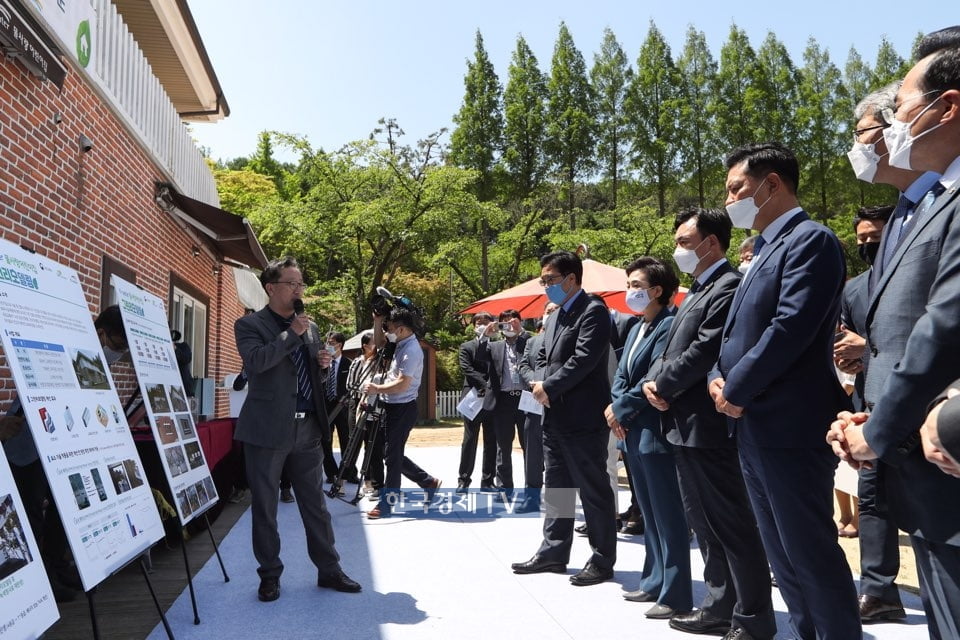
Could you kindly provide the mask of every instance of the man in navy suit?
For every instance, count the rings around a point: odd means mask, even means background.
[[[520,574],[546,572],[564,573],[569,560],[574,531],[575,488],[579,490],[593,555],[581,571],[569,578],[575,586],[594,585],[612,578],[616,554],[615,507],[606,466],[608,432],[604,411],[610,397],[610,387],[606,373],[611,326],[607,307],[582,290],[583,265],[579,256],[567,251],[558,251],[541,257],[541,282],[549,299],[561,307],[548,318],[543,341],[538,352],[535,371],[543,373],[543,379],[530,384],[534,398],[544,406],[543,441],[547,511],[543,526],[543,541],[535,555],[528,561],[512,564],[513,572]]]
[[[921,445],[922,426],[930,403],[960,372],[956,357],[960,347],[960,196],[960,47],[956,45],[935,51],[920,60],[907,74],[897,96],[895,120],[884,134],[891,165],[907,169],[934,171],[943,175],[920,202],[892,217],[884,233],[884,243],[891,246],[891,253],[873,288],[865,321],[870,358],[864,390],[869,413],[841,414],[826,437],[841,458],[855,462],[879,459],[887,465],[886,484],[892,514],[899,527],[909,533],[917,564],[922,597],[932,637],[960,637],[956,611],[960,611],[960,480],[941,472],[926,460]]]
[[[777,143],[749,144],[732,152],[727,159],[727,209],[734,226],[760,231],[750,269],[737,290],[725,325],[719,359],[709,378],[709,390],[718,411],[727,415],[729,428],[737,437],[743,475],[768,558],[789,611],[793,636],[825,640],[859,638],[861,631],[856,589],[833,524],[833,481],[837,462],[822,436],[837,410],[852,406],[835,375],[832,351],[846,269],[839,241],[828,228],[809,219],[798,203],[799,166],[793,152]],[[737,638],[751,637],[741,629],[734,629]]]
[[[692,633],[727,633],[735,626],[755,638],[772,638],[776,633],[768,565],[742,475],[735,439],[728,435],[725,417],[715,411],[705,381],[720,352],[723,328],[741,276],[726,260],[732,225],[725,211],[689,209],[677,213],[675,224],[675,259],[679,268],[693,276],[693,282],[673,321],[662,356],[652,363],[642,388],[650,405],[662,412],[660,420],[667,441],[672,444],[687,519],[700,543],[707,594],[698,610],[674,615],[669,623],[672,628]]]

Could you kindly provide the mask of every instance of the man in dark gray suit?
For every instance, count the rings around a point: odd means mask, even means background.
[[[316,326],[303,312],[300,298],[304,285],[296,260],[289,258],[272,261],[260,275],[260,280],[269,298],[268,305],[258,312],[244,316],[235,322],[236,343],[251,387],[238,419],[234,438],[243,443],[247,477],[251,493],[253,551],[259,564],[258,573],[261,579],[258,594],[260,601],[274,601],[280,596],[279,578],[283,570],[277,525],[278,485],[285,464],[293,485],[307,538],[308,552],[318,571],[318,586],[345,592],[360,592],[361,586],[343,573],[334,544],[334,534],[322,489],[320,440],[331,436],[322,391],[331,356],[324,348]]]
[[[693,282],[674,319],[662,357],[652,363],[642,387],[648,402],[660,411],[663,430],[674,451],[687,520],[697,535],[704,560],[704,580],[708,592],[698,611],[675,614],[669,623],[672,628],[692,633],[728,633],[732,627],[744,629],[752,638],[772,638],[776,632],[767,562],[742,475],[735,439],[728,435],[725,417],[717,412],[707,390],[707,376],[719,355],[723,328],[734,294],[742,278],[726,259],[732,225],[725,211],[689,209],[679,212],[675,220],[676,262],[681,270],[693,275]]]
[[[481,490],[495,490],[495,471],[497,444],[492,418],[488,410],[484,408],[472,420],[464,416],[464,427],[458,476],[458,493],[465,492],[470,486],[475,466],[478,441],[482,435],[483,447],[481,463]],[[488,325],[492,331],[495,327],[493,315],[484,311],[475,314],[471,320],[475,336],[459,345],[458,362],[464,377],[461,400],[473,389],[477,395],[483,396],[486,392],[488,375],[485,362],[478,359],[478,352],[481,341],[489,338]]]
[[[855,464],[879,458],[887,466],[886,483],[892,513],[899,527],[909,533],[915,554],[921,590],[931,637],[960,637],[956,613],[960,608],[960,479],[941,473],[923,457],[920,429],[932,399],[958,375],[956,355],[960,350],[960,201],[957,193],[960,182],[960,47],[943,48],[921,59],[907,74],[897,96],[895,118],[884,134],[890,165],[906,169],[935,171],[943,176],[915,207],[899,207],[884,231],[884,245],[891,245],[891,255],[875,280],[865,320],[870,357],[865,384],[865,400],[870,413],[841,413],[826,437],[840,457]]]

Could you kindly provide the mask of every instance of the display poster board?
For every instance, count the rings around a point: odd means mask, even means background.
[[[24,506],[18,492],[5,456],[0,455],[0,639],[37,638],[60,617],[47,575],[39,553],[39,549],[30,527]]]
[[[99,340],[76,271],[0,239],[0,336],[25,414],[66,533],[85,590],[89,590],[160,540],[165,535],[153,494],[148,484]]]
[[[217,502],[218,496],[198,438],[198,434],[183,385],[176,359],[164,304],[161,299],[114,275],[111,282],[116,291],[122,313],[131,356],[161,461],[182,525],[203,513]]]

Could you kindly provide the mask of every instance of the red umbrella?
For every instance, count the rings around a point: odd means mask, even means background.
[[[483,310],[497,316],[500,312],[510,309],[517,309],[523,318],[539,318],[547,301],[544,289],[539,285],[539,276],[528,281],[477,301],[461,311],[460,314],[473,314]],[[625,313],[633,313],[626,305],[624,299],[626,276],[624,269],[611,266],[589,259],[583,259],[583,287],[586,292],[600,295],[609,307]],[[687,289],[682,287],[675,300],[676,305],[681,300]]]

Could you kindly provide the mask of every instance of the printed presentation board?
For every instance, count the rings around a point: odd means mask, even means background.
[[[27,638],[37,638],[59,618],[59,614],[48,578],[22,502],[5,456],[0,455],[0,639]]]
[[[25,414],[66,533],[85,590],[89,590],[160,540],[165,532],[131,434],[76,271],[0,239],[0,336]]]
[[[158,452],[182,525],[203,513],[217,502],[218,496],[198,438],[198,432],[192,416],[175,355],[164,304],[159,298],[114,275],[112,283],[117,293],[133,363]]]

